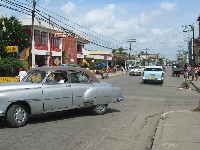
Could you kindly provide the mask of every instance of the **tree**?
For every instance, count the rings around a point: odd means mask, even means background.
[[[112,49],[112,53],[115,54],[116,54],[116,49]]]
[[[7,18],[8,17],[0,18],[0,70],[2,73],[3,70],[4,74],[0,73],[2,74],[0,75],[5,75],[9,76],[16,75],[18,68],[25,64],[24,63],[23,61],[18,60],[18,58],[23,49],[28,47],[30,42],[30,38],[29,38],[28,34],[23,32],[23,27],[21,22],[16,18],[12,16],[13,17]],[[6,46],[18,46],[18,52],[16,52],[8,53],[6,50]]]
[[[11,16],[13,17],[7,18],[8,17],[2,18],[0,18],[0,53],[1,59],[7,58],[9,57],[14,58],[18,58],[19,54],[23,51],[23,49],[28,47],[30,42],[28,34],[23,32],[23,28],[22,23],[18,21],[15,17]],[[6,46],[18,46],[18,52],[16,53],[8,53],[6,50]]]
[[[140,54],[145,54],[143,50]]]
[[[113,49],[112,52],[114,54],[118,54],[127,55],[127,52],[123,52],[126,51],[121,47],[118,49]]]

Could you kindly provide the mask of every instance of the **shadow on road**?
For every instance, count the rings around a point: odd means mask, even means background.
[[[29,124],[35,124],[49,122],[63,120],[73,118],[88,116],[96,116],[88,109],[76,109],[72,110],[69,110],[60,112],[52,113],[45,114],[39,115],[30,116],[28,123]],[[9,128],[9,126],[6,120],[5,119],[1,119],[0,122],[0,129]],[[105,115],[110,113],[119,112],[120,112],[119,110],[108,108],[106,113]]]

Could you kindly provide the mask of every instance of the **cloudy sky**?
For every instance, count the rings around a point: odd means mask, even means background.
[[[53,20],[64,27],[74,31],[75,33],[89,37],[95,44],[89,44],[85,46],[86,49],[111,51],[110,47],[116,49],[122,46],[125,49],[129,48],[129,43],[125,42],[131,39],[136,39],[136,42],[132,43],[132,53],[138,53],[145,50],[143,49],[148,49],[148,53],[159,53],[165,57],[171,59],[175,59],[178,50],[182,49],[187,50],[187,41],[189,36],[191,39],[192,32],[186,33],[182,31],[186,28],[181,26],[194,25],[195,29],[195,37],[198,37],[199,31],[197,19],[200,13],[200,0],[70,0],[72,1],[64,0],[36,0],[36,9],[40,9],[40,15],[51,15]],[[28,11],[22,8],[20,13],[1,6],[0,15],[5,16],[14,15],[20,19],[28,17],[27,14],[22,13]],[[25,7],[31,6],[32,0],[9,0],[12,2],[16,2]],[[2,3],[13,7],[16,5],[6,3],[1,0],[0,4]],[[185,29],[189,31],[189,28]]]

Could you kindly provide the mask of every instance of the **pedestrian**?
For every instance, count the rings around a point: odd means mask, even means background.
[[[110,72],[110,66],[108,64],[107,68],[107,71]]]
[[[24,67],[26,66],[22,67],[18,70],[20,70],[18,75],[20,79],[21,82],[22,80],[27,74],[26,67]]]
[[[101,75],[101,79],[105,79],[104,78],[103,74],[104,72],[103,68],[101,68],[97,71],[99,72],[97,73]]]
[[[195,81],[199,80],[198,79],[199,70],[197,66],[194,68],[195,74]]]
[[[187,88],[185,89],[190,89],[190,81],[188,73],[186,73],[184,78],[184,82],[182,83],[182,87]]]
[[[194,67],[195,66],[191,66],[190,69],[190,74],[192,78],[192,81],[194,81],[195,74]]]

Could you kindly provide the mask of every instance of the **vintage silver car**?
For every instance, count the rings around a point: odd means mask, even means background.
[[[76,67],[70,67],[62,66],[58,67],[52,66],[47,67],[39,67],[29,72],[27,76],[23,80],[19,82],[5,83],[0,84],[0,117],[6,119],[11,127],[20,127],[26,125],[28,120],[29,116],[33,115],[66,110],[78,108],[89,108],[96,114],[102,115],[106,112],[108,104],[122,101],[124,99],[122,95],[122,90],[118,87],[114,87],[110,84],[105,82],[100,82],[93,73],[88,70]]]

